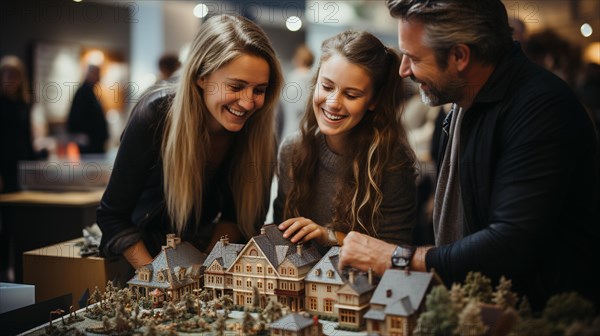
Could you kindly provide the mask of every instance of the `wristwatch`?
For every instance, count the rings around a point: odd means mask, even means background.
[[[391,258],[392,267],[402,269],[408,267],[414,254],[416,250],[415,246],[407,245],[398,245],[394,251]]]

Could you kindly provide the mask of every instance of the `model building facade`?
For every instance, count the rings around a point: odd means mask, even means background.
[[[181,242],[180,238],[173,234],[168,234],[166,240],[166,244],[150,264],[143,266],[137,270],[135,276],[127,282],[127,283],[132,290],[139,290],[140,294],[151,298],[154,304],[157,305],[166,300],[177,301],[185,294],[202,287],[202,277],[203,269],[202,265],[206,258],[206,254],[201,252],[191,244],[187,242]]]
[[[209,290],[212,294],[212,298],[218,298],[224,295],[229,295],[233,297],[233,274],[228,270],[237,258],[240,251],[244,248],[244,244],[240,244],[230,243],[228,237],[223,237],[215,245],[213,249],[207,257],[203,265],[205,269],[204,274],[204,288]]]
[[[304,310],[305,296],[305,285],[304,278],[313,266],[321,259],[321,255],[315,247],[311,245],[294,244],[283,237],[281,232],[276,225],[266,225],[261,228],[261,234],[250,239],[227,270],[232,275],[234,304],[246,307],[259,306],[263,308],[267,305],[267,299],[277,300],[288,307],[293,311],[299,311]],[[260,302],[254,303],[253,287],[258,289]]]
[[[389,336],[412,335],[418,317],[424,308],[424,302],[426,295],[431,289],[433,285],[438,284],[435,273],[413,272],[402,270],[390,269],[385,272],[373,294],[370,303],[370,309],[364,314],[367,324],[367,332],[370,334],[376,334]]]

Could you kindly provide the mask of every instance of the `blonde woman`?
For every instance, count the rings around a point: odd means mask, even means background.
[[[262,29],[247,19],[237,16],[224,15],[210,18],[201,27],[194,41],[180,78],[175,83],[153,89],[138,102],[124,132],[109,184],[98,209],[98,222],[103,232],[101,248],[105,255],[123,255],[135,269],[150,262],[164,244],[166,233],[174,232],[207,253],[221,236],[228,235],[231,242],[242,242],[254,235],[263,223],[268,207],[270,186],[274,169],[271,164],[275,161],[274,109],[282,81],[281,69],[270,42]]]
[[[274,205],[274,218],[284,236],[294,243],[314,240],[321,245],[340,245],[348,231],[357,231],[394,243],[411,243],[415,217],[415,204],[416,200],[414,154],[408,145],[405,133],[399,122],[398,95],[401,80],[398,76],[399,58],[394,51],[386,47],[372,33],[347,31],[323,41],[320,63],[312,83],[313,89],[301,125],[301,134],[288,137],[282,144],[279,155],[279,189]]]

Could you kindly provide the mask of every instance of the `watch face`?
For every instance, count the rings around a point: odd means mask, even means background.
[[[393,263],[395,267],[404,267],[408,266],[409,262],[406,258],[398,256],[397,258],[396,256],[392,258]]]

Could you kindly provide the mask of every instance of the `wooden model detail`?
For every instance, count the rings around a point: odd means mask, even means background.
[[[338,317],[339,327],[349,328],[359,330],[363,328],[365,324],[364,316],[369,307],[369,302],[375,289],[373,282],[373,276],[372,271],[365,275],[354,270],[350,270],[348,274],[348,279],[344,286],[337,291],[337,301],[336,308],[338,311]]]
[[[163,301],[178,301],[181,297],[187,293],[192,293],[193,290],[201,288],[202,274],[203,269],[202,265],[206,258],[205,254],[201,252],[188,242],[181,242],[180,238],[173,234],[167,234],[167,245],[162,247],[162,251],[155,257],[151,264],[146,265],[137,270],[135,276],[127,282],[132,291],[138,289],[141,295],[150,297],[155,305],[159,304]]]
[[[207,257],[203,265],[205,267],[204,276],[204,288],[210,291],[212,298],[219,298],[225,295],[229,295],[233,297],[233,274],[228,271],[229,268],[236,259],[239,253],[243,248],[245,244],[239,244],[229,243],[229,238],[226,236],[221,238],[219,242],[216,243],[213,249]]]
[[[337,267],[339,259],[338,257],[339,247],[333,246],[323,257],[310,271],[306,276],[305,280],[306,292],[306,297],[305,310],[310,313],[322,316],[328,316],[334,318],[338,316],[338,312],[336,308],[338,290],[345,284],[345,280]]]
[[[297,313],[291,313],[272,323],[270,327],[272,336],[323,336],[322,326],[315,315],[311,318],[305,316]]]
[[[364,318],[367,322],[367,331],[369,334],[390,335],[412,335],[418,317],[424,308],[424,300],[427,293],[431,290],[432,286],[438,283],[434,273],[418,272],[411,272],[403,270],[390,269],[385,272],[373,294],[370,303],[370,308],[364,316]]]
[[[304,310],[304,278],[314,264],[320,260],[321,255],[315,247],[311,245],[304,246],[300,244],[296,245],[283,237],[281,232],[276,225],[266,225],[261,228],[261,234],[252,238],[240,252],[236,259],[227,270],[233,275],[233,290],[234,304],[250,308],[254,306],[266,307],[267,298],[278,301],[287,306],[293,311],[299,311]],[[259,304],[253,303],[253,287],[257,288],[261,300]]]

